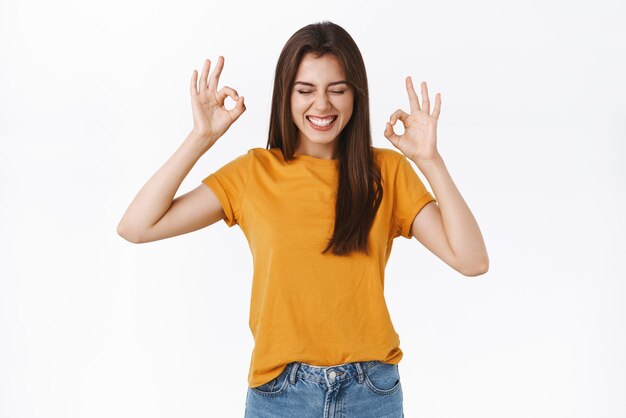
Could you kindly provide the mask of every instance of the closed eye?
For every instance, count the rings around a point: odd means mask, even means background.
[[[309,91],[298,90],[298,93],[303,94],[309,94],[313,92]],[[345,90],[341,90],[343,91],[331,91],[331,93],[342,94],[346,93],[345,92]]]

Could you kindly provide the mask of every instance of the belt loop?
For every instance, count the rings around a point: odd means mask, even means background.
[[[361,362],[356,362],[354,363],[357,370],[357,379],[358,383],[363,383],[364,378],[363,375],[364,371]]]
[[[295,384],[296,380],[296,374],[300,364],[299,362],[293,362],[291,368],[289,375],[289,380],[291,384]]]

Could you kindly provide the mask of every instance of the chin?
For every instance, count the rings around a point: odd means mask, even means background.
[[[323,145],[329,144],[335,141],[336,137],[334,138],[325,139],[327,138],[322,139],[310,138],[309,138],[312,143]]]

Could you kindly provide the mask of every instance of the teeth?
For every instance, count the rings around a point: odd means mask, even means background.
[[[311,117],[307,117],[314,125],[322,127],[330,125],[334,120],[335,118],[334,116],[326,119],[322,119]]]

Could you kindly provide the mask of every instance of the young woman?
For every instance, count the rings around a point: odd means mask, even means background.
[[[249,370],[245,417],[402,417],[402,393],[398,364],[403,355],[384,298],[384,271],[395,237],[413,238],[465,277],[483,274],[488,270],[488,256],[478,225],[451,178],[436,147],[436,128],[442,102],[438,93],[431,113],[426,83],[421,84],[421,105],[410,77],[405,78],[411,113],[398,109],[390,116],[383,133],[397,150],[373,147],[370,131],[368,85],[363,59],[352,37],[339,26],[327,21],[306,26],[292,35],[281,52],[276,68],[267,147],[248,150],[203,179],[199,187],[173,200],[173,196],[194,164],[246,110],[244,99],[234,88],[217,86],[225,60],[220,56],[209,78],[210,61],[206,59],[199,81],[195,69],[190,82],[194,128],[176,152],[137,194],[118,226],[118,234],[134,243],[148,242],[195,231],[223,219],[228,226],[240,225],[250,245],[254,268],[249,322],[255,343]],[[429,193],[410,164],[409,159],[425,174],[437,198]],[[399,119],[404,125],[404,135],[397,135],[392,128]],[[231,111],[223,106],[226,96],[237,102]]]

